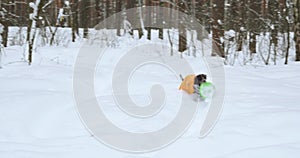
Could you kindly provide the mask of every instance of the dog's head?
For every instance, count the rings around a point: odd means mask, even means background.
[[[204,82],[206,82],[207,76],[204,74],[200,74],[196,76],[194,84],[199,85]]]

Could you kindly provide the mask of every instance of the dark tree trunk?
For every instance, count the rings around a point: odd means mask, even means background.
[[[165,38],[163,36],[163,26],[164,26],[162,17],[164,17],[163,12],[161,9],[162,8],[159,8],[158,12],[159,10],[159,15],[158,19],[160,20],[158,20],[160,28],[159,26],[159,38],[161,39]],[[160,7],[162,7],[163,5],[160,1]]]
[[[146,22],[146,26],[145,28],[147,31],[147,39],[150,40],[151,40],[151,27],[150,27],[152,23],[152,10],[149,8],[147,8]],[[151,6],[152,4],[150,0],[147,0],[146,2],[146,6]]]
[[[296,48],[296,61],[300,61],[300,0],[295,0],[294,14],[295,18],[294,17],[295,21],[294,20],[295,24],[294,24],[295,26],[294,37]]]
[[[116,19],[117,17],[116,22],[117,36],[121,36],[121,16],[117,16]],[[120,0],[115,0],[117,1],[116,4],[116,13],[119,13],[119,15],[122,10],[122,1]]]
[[[2,43],[4,47],[7,47],[8,35],[8,24],[6,20],[5,21],[1,21],[1,23],[3,26],[2,39]]]
[[[178,48],[179,52],[183,52],[187,49],[187,45],[186,34],[187,33],[186,30],[185,25],[181,22],[180,21],[179,28],[179,50]]]
[[[81,1],[81,14],[82,12],[81,16],[83,28],[84,29],[83,32],[84,30],[83,34],[83,38],[88,38],[88,29],[89,19],[88,15],[89,9],[88,4],[89,6],[89,1],[85,0]]]
[[[138,17],[136,13],[135,15],[137,17],[133,18],[126,18],[128,17],[124,18],[129,21],[131,25],[131,30],[125,30],[125,32],[128,31],[128,32],[131,36],[132,38],[134,34],[134,30],[136,27],[135,25],[137,24],[136,21]],[[126,3],[126,8],[127,10],[130,9],[134,8],[136,3],[136,0],[127,0]],[[129,15],[129,17],[134,17],[131,15]]]
[[[104,18],[108,18],[111,14],[111,12],[110,8],[111,10],[110,5],[110,0],[106,0],[105,2],[106,2],[105,6],[106,5],[105,11],[106,9],[105,13],[106,11],[106,17]]]
[[[212,14],[212,21],[213,19],[212,27],[213,45],[214,45],[218,48],[214,49],[212,49],[212,55],[217,55],[214,53],[220,53],[218,54],[222,57],[225,57],[223,43],[222,45],[221,39],[224,35],[224,31],[222,25],[222,24],[224,21],[224,0],[211,0],[213,1]],[[218,52],[215,52],[216,51]]]
[[[287,13],[289,12],[287,6],[286,8],[286,3],[289,3],[285,0],[279,0],[279,11],[281,16],[280,17],[280,22],[282,22],[281,26],[282,24],[282,26],[280,30],[281,35],[282,34],[286,33],[289,28],[288,28],[289,26],[288,21],[286,19],[288,18],[285,18],[290,16]]]
[[[28,60],[29,66],[32,62],[32,46],[30,38],[30,36],[32,25],[32,20],[28,20],[27,29],[27,36],[26,40],[27,38],[28,48]],[[28,9],[27,8],[28,13],[32,13],[32,9],[31,7],[27,7]],[[27,0],[27,4],[29,4],[29,2],[31,1]]]
[[[134,20],[137,20],[133,23],[137,25],[133,27],[138,30],[138,35],[140,40],[141,39],[143,35],[142,23],[140,22],[143,20],[142,15],[143,17],[142,12],[142,8],[143,10],[142,5],[142,0],[134,0],[136,4],[135,3],[135,7],[142,7],[137,9],[137,15],[136,13],[137,18]]]
[[[28,27],[27,39],[28,41],[28,59],[29,65],[31,65],[33,56],[33,48],[36,34],[36,30],[39,28],[36,28],[42,24],[40,24],[41,20],[40,22],[39,18],[40,15],[42,10],[43,5],[44,7],[45,1],[40,1],[40,2],[37,7],[37,12],[36,17],[32,17],[35,19],[29,20]],[[36,22],[34,30],[32,30],[33,20],[37,21]],[[28,8],[30,8],[29,6]],[[32,32],[33,31],[35,32]]]
[[[263,17],[265,17],[267,13],[267,0],[262,0],[262,4],[261,8]]]
[[[291,21],[287,18],[283,18],[283,19],[285,23],[285,28],[283,28],[283,32],[282,32],[285,38],[284,32],[285,33],[284,31],[286,30],[287,36],[286,41],[287,45],[285,55],[285,65],[287,65],[289,60],[290,41],[290,31]],[[281,4],[280,7],[283,14],[283,17],[290,17],[291,9],[289,5],[290,5],[290,1],[286,2],[286,0],[280,0]]]
[[[238,23],[237,21],[238,28],[236,28],[237,33],[238,31],[237,44],[237,48],[236,50],[238,51],[242,51],[243,47],[243,43],[245,38],[245,34],[246,34],[244,30],[241,30],[241,27],[245,27],[245,19],[246,17],[245,12],[246,14],[244,0],[241,0],[238,4],[237,2],[238,7],[237,5],[238,11],[238,17],[241,17],[239,18],[238,19]]]
[[[269,2],[269,11],[271,22],[273,26],[273,28],[271,28],[271,38],[270,42],[274,49],[274,64],[276,64],[277,52],[278,43],[278,39],[279,25],[280,25],[279,22],[280,12],[279,14],[280,8],[279,9],[280,4],[278,0],[274,1],[276,0]]]
[[[274,64],[276,65],[277,52],[278,42],[277,36],[278,30],[276,29],[271,32],[271,36],[272,40],[271,40],[273,44],[274,48]]]
[[[143,35],[143,30],[140,26],[138,29],[139,40],[140,39],[141,39],[144,34]]]
[[[78,21],[78,0],[73,0],[72,11],[72,42],[75,42],[76,38],[76,34],[77,35],[79,34]]]
[[[260,32],[262,31],[260,27],[255,27],[258,25],[262,25],[264,24],[260,24],[259,16],[257,15],[261,15],[262,11],[261,12],[261,7],[262,1],[260,0],[248,0],[247,5],[248,7],[249,5],[249,9],[247,8],[245,9],[249,10],[250,9],[252,11],[247,11],[247,15],[248,14],[246,18],[247,18],[247,30],[251,31],[250,32],[250,36],[249,49],[251,54],[256,53],[256,43],[257,45],[256,37],[259,33]]]
[[[163,28],[159,28],[159,38],[162,39],[164,38],[163,33]]]
[[[187,35],[186,28],[184,22],[185,19],[180,19],[179,24],[179,49],[178,47],[179,52],[185,52],[183,51],[187,50],[187,44],[186,33]],[[183,1],[179,1],[178,8],[179,6],[179,11],[181,12],[185,12],[186,8],[187,10],[187,5],[186,7]]]
[[[288,63],[289,54],[290,44],[290,30],[288,26],[287,28],[287,45],[285,57],[285,65],[289,64]]]
[[[250,53],[256,53],[256,42],[257,44],[256,38],[256,34],[255,33],[251,33],[250,36],[250,44],[249,45]]]

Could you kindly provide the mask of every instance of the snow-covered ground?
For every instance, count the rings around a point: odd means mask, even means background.
[[[300,103],[299,99],[300,89],[300,63],[291,63],[287,66],[246,67],[225,67],[226,77],[226,95],[222,114],[213,131],[206,137],[202,139],[198,138],[199,131],[197,121],[203,119],[203,113],[207,107],[205,103],[201,103],[197,118],[185,135],[180,138],[174,143],[160,150],[140,155],[120,152],[110,148],[97,141],[85,128],[78,115],[73,96],[73,68],[81,43],[79,42],[65,47],[41,47],[34,56],[35,63],[29,67],[23,60],[23,48],[15,46],[6,48],[2,58],[3,62],[0,71],[0,158],[44,158],[48,157],[69,158],[100,157],[125,158],[164,158],[168,157],[177,158],[187,157],[220,158],[298,158],[300,154]],[[138,71],[143,75],[143,71],[153,75],[146,80],[160,81],[164,82],[162,75],[171,76],[164,70],[157,68],[151,71],[147,67]],[[165,115],[152,120],[161,124],[154,124],[151,128],[161,128],[165,121],[171,120],[175,110],[171,107],[164,111]],[[183,92],[177,91],[179,81],[175,79],[166,86],[172,87],[170,102],[174,101]],[[123,121],[118,125],[129,130],[149,130],[147,125],[136,128],[134,121],[130,122]],[[124,119],[115,109],[107,107],[107,114],[117,123]],[[143,103],[149,101],[143,95],[139,95],[137,89],[130,89],[137,96],[135,101]],[[144,89],[138,77],[135,82]],[[105,91],[111,87],[107,86],[97,92]],[[201,73],[201,66],[195,66]],[[119,51],[113,48],[114,51]]]

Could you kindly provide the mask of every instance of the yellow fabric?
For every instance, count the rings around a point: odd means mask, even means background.
[[[193,88],[195,77],[197,76],[193,75],[189,75],[185,77],[181,84],[179,88],[179,90],[183,90],[187,92],[189,94],[193,94],[194,92],[194,86]]]

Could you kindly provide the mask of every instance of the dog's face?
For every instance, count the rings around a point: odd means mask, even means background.
[[[199,85],[204,82],[206,82],[207,76],[204,74],[200,74],[196,76],[195,80],[195,84]]]

